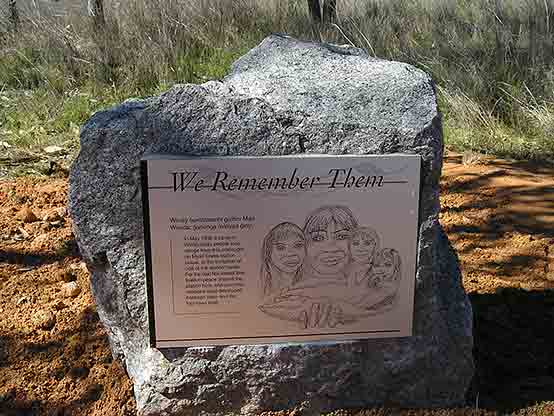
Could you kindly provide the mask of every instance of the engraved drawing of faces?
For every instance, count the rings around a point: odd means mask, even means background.
[[[308,217],[304,230],[307,242],[307,253],[309,262],[315,271],[322,275],[338,275],[344,270],[350,259],[349,246],[349,241],[352,231],[356,228],[357,223],[349,209],[345,207],[335,206],[323,207],[315,211]]]
[[[271,263],[281,271],[287,273],[296,273],[303,263],[306,253],[306,246],[304,240],[295,235],[290,235],[286,238],[273,242],[271,252]]]
[[[376,232],[372,229],[368,227],[361,227],[355,230],[350,240],[350,251],[352,260],[354,263],[365,264],[372,264],[379,245],[379,238]]]

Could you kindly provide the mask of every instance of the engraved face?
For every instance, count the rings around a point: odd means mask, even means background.
[[[296,273],[303,263],[306,253],[306,246],[303,240],[295,236],[291,236],[291,237],[281,240],[273,242],[271,253],[271,261],[274,266],[281,271],[287,273]]]
[[[355,263],[364,264],[371,264],[374,258],[377,245],[376,241],[371,236],[364,234],[357,234],[352,237],[350,244],[350,249],[352,261]]]
[[[348,248],[351,231],[338,225],[334,222],[330,222],[325,228],[312,230],[306,237],[308,241],[307,248],[307,254],[312,267],[319,273],[323,275],[337,275],[343,271],[349,260],[349,250]]]
[[[386,260],[381,262],[373,267],[373,274],[378,277],[381,282],[391,280],[394,274],[395,266],[392,260]]]
[[[393,249],[384,249],[379,257],[379,261],[374,266],[372,270],[372,280],[375,287],[387,290],[393,290],[397,288],[401,277],[400,270],[400,257],[397,251]]]

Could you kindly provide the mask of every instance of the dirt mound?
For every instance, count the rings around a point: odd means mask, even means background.
[[[88,273],[79,257],[71,229],[71,222],[65,209],[67,186],[66,180],[53,180],[21,179],[0,184],[0,415],[33,415],[37,414],[70,415],[77,414],[128,415],[135,414],[130,382],[120,364],[112,360],[106,335],[95,311],[89,288]],[[79,288],[70,292],[64,289],[64,284]]]
[[[554,185],[554,167],[540,166],[487,159],[471,165],[463,164],[461,156],[454,155],[446,159],[442,185],[442,204],[441,221],[459,255],[466,287],[474,308],[477,373],[471,390],[468,394],[468,406],[487,408],[492,412],[461,410],[424,413],[445,415],[496,414],[495,410],[523,409],[521,414],[554,415],[554,341]],[[112,360],[106,335],[99,321],[89,289],[88,272],[81,261],[71,230],[71,222],[65,209],[67,186],[66,179],[24,178],[0,183],[0,415],[136,415],[131,383],[120,364]],[[387,411],[363,411],[357,415],[392,414]],[[395,412],[391,413],[416,415],[421,412]],[[530,408],[536,401],[543,404]]]

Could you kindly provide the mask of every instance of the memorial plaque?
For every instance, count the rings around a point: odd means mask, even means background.
[[[141,161],[151,345],[159,348],[183,346],[227,344],[260,344],[411,336],[412,328],[418,230],[418,214],[421,160],[419,155],[242,157],[186,158],[152,154]]]

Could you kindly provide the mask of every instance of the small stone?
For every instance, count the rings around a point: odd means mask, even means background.
[[[44,193],[55,193],[59,191],[60,189],[59,185],[55,184],[48,184],[38,188],[38,190],[39,192]]]
[[[62,288],[62,292],[64,297],[75,297],[79,295],[81,291],[81,289],[77,283],[78,282],[72,281],[71,282],[65,283],[63,284]]]
[[[26,297],[22,297],[20,298],[16,301],[16,305],[19,306],[23,304],[24,303],[28,302],[28,299]]]
[[[67,306],[63,301],[59,300],[51,306],[58,311],[66,308]]]
[[[37,221],[38,219],[34,213],[30,208],[26,207],[24,207],[16,214],[16,218],[24,222],[25,223],[29,223]]]
[[[72,270],[78,271],[80,270],[84,272],[88,272],[88,270],[85,262],[83,261],[80,262],[76,264],[74,263],[69,266]]]
[[[30,237],[30,234],[22,227],[18,227],[18,230],[20,233],[25,239]]]
[[[58,221],[62,221],[64,216],[66,212],[65,208],[56,208],[46,212],[42,217],[43,221],[51,222]]]
[[[54,314],[50,311],[40,311],[35,315],[34,319],[35,327],[40,329],[47,330],[51,330],[55,326],[56,322],[56,318]]]
[[[42,150],[44,151],[44,152],[51,155],[64,153],[65,151],[66,150],[61,147],[57,146],[48,146]]]
[[[72,282],[77,280],[75,274],[70,270],[63,270],[58,274],[59,278],[59,281],[62,281],[68,283],[68,282]]]

